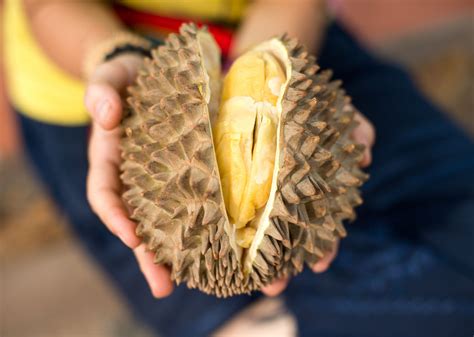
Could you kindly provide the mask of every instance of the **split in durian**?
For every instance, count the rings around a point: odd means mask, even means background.
[[[236,231],[236,243],[243,248],[249,248],[259,224],[254,221],[257,213],[262,211],[267,202],[271,188],[276,152],[276,137],[279,115],[277,109],[277,102],[286,79],[286,75],[278,59],[268,51],[250,51],[237,59],[224,79],[221,103],[217,119],[213,127],[214,142],[225,204],[230,221]]]

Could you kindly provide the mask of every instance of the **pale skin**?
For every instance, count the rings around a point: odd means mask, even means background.
[[[92,118],[92,129],[89,147],[89,171],[87,185],[87,195],[92,208],[109,230],[134,251],[139,265],[150,287],[153,296],[160,298],[165,297],[172,293],[173,287],[169,271],[165,266],[154,264],[152,253],[148,252],[135,234],[136,224],[129,219],[129,215],[120,197],[122,187],[119,177],[120,154],[118,146],[119,140],[119,124],[122,117],[122,105],[121,96],[126,86],[132,83],[143,59],[136,55],[129,55],[120,56],[99,65],[87,80],[87,88],[84,100],[86,107]],[[98,43],[124,28],[108,8],[99,2],[87,1],[24,0],[32,30],[37,40],[49,57],[65,70],[77,77],[81,77],[81,66],[86,54]],[[317,52],[318,44],[324,31],[323,0],[302,0],[297,2],[290,0],[260,0],[254,2],[248,11],[237,34],[231,56],[236,57],[253,45],[272,36],[286,32],[298,38],[313,52]],[[360,167],[367,167],[371,162],[371,151],[375,138],[375,134],[372,124],[363,116],[359,114],[355,117],[360,123],[353,133],[354,140],[367,146]],[[280,279],[261,290],[268,296],[275,296],[281,293],[288,283],[288,279]],[[326,271],[337,253],[337,247],[311,268],[316,274]]]

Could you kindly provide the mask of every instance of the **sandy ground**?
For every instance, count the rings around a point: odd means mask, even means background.
[[[69,234],[66,225],[37,184],[22,160],[0,161],[0,255],[2,259],[0,273],[0,337],[98,337],[151,336],[148,332],[132,320],[120,297],[109,285],[103,275],[85,255],[79,246]],[[474,75],[474,58],[472,44],[473,29],[471,21],[461,20],[425,34],[419,34],[379,46],[378,51],[401,62],[410,68],[424,91],[438,103],[451,112],[464,128],[474,131],[474,117],[472,95],[472,79]],[[257,336],[288,337],[296,335],[293,319],[282,307],[279,299],[258,303],[237,317],[219,332],[217,336]]]

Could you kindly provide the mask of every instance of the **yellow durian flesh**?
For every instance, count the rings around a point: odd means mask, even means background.
[[[231,223],[236,231],[235,241],[241,247],[246,248],[250,247],[258,225],[254,220],[258,212],[263,209],[267,202],[270,193],[276,153],[276,136],[278,124],[277,102],[279,97],[281,88],[286,80],[285,74],[277,59],[268,51],[250,51],[239,58],[235,61],[224,80],[220,108],[213,130],[216,153],[225,205]]]

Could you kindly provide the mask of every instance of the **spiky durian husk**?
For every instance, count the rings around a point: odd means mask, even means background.
[[[357,188],[366,177],[357,167],[363,148],[349,140],[349,133],[356,125],[353,119],[355,110],[337,82],[330,82],[330,72],[317,73],[318,67],[302,46],[283,36],[281,40],[290,56],[293,72],[282,101],[280,136],[280,158],[274,206],[270,214],[270,224],[266,230],[249,273],[243,273],[242,263],[231,245],[226,229],[230,228],[225,211],[209,121],[209,110],[206,101],[207,79],[197,38],[200,30],[193,24],[182,27],[179,35],[171,35],[163,46],[154,51],[152,59],[147,60],[135,86],[130,90],[129,113],[123,122],[124,135],[122,139],[123,170],[122,179],[127,189],[123,197],[133,211],[131,217],[138,222],[137,233],[155,254],[156,262],[169,265],[173,279],[205,292],[225,297],[258,289],[278,277],[294,274],[302,270],[305,261],[311,265],[333,248],[336,239],[347,235],[341,221],[355,217],[353,207],[361,203]]]

